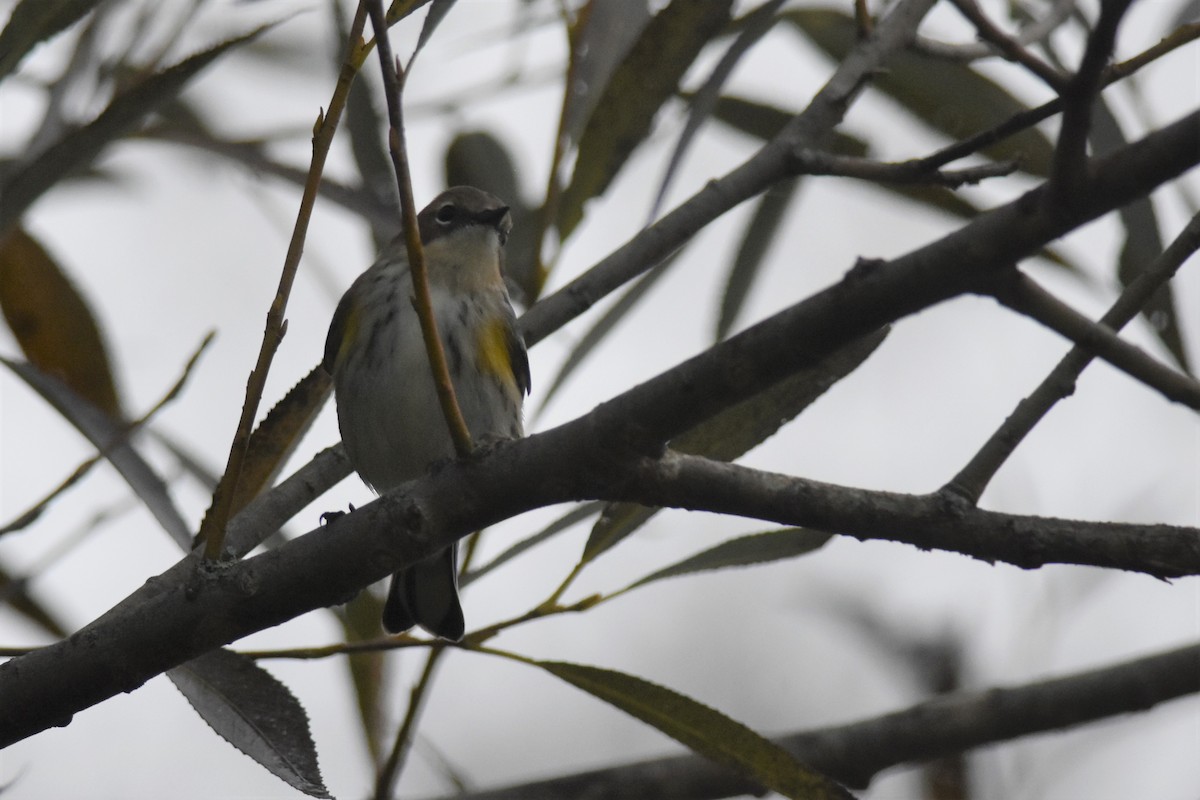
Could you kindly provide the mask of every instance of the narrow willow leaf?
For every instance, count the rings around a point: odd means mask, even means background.
[[[713,115],[723,123],[746,134],[766,141],[772,139],[791,118],[792,114],[771,105],[730,96],[720,98]],[[932,184],[870,183],[873,187],[930,209],[947,214],[957,219],[971,220],[981,212],[979,207],[948,187]],[[867,157],[869,148],[866,142],[847,134],[835,132],[829,141],[829,151],[843,155]],[[1053,248],[1045,248],[1039,255],[1052,263],[1065,269],[1076,277],[1082,278],[1086,275],[1079,267]]]
[[[166,531],[185,551],[191,548],[191,532],[171,498],[162,479],[138,453],[129,442],[126,430],[107,414],[81,397],[59,379],[43,372],[29,363],[0,358],[0,362],[9,368],[52,405],[56,410],[82,433],[105,456]]]
[[[69,633],[57,616],[29,594],[26,579],[14,579],[4,567],[0,564],[0,604],[7,606],[33,624],[57,639],[67,637]]]
[[[784,220],[801,184],[801,179],[796,178],[778,182],[765,192],[758,201],[740,242],[735,259],[727,277],[722,295],[715,336],[717,340],[725,339],[743,306],[753,284],[759,275],[766,256]]]
[[[1143,196],[1120,208],[1118,212],[1125,234],[1117,267],[1117,279],[1122,287],[1126,287],[1135,280],[1162,254],[1164,247],[1155,208],[1149,197]],[[1141,312],[1160,341],[1183,370],[1190,371],[1184,340],[1180,329],[1174,294],[1170,283],[1164,283],[1152,296]],[[1094,102],[1093,123],[1088,135],[1097,154],[1110,153],[1128,143],[1115,116],[1102,96]]]
[[[232,745],[294,788],[312,797],[331,798],[322,781],[306,712],[287,688],[250,659],[225,649],[217,649],[168,671],[167,675],[196,711],[213,730]]]
[[[541,530],[517,542],[480,567],[469,571],[460,578],[459,585],[461,589],[507,562],[537,545],[570,528],[602,510],[605,504],[597,500],[579,504]]]
[[[0,310],[26,358],[43,372],[59,377],[77,394],[115,419],[120,419],[122,414],[107,349],[89,304],[56,261],[36,239],[20,228],[15,229],[0,241]]]
[[[411,70],[417,56],[427,43],[457,0],[432,0],[416,44],[407,64],[406,71]]]
[[[87,125],[70,131],[10,177],[0,189],[0,232],[7,230],[34,201],[64,178],[89,166],[111,142],[132,132],[146,116],[178,95],[193,77],[221,56],[240,45],[251,41],[273,26],[266,25],[242,36],[229,40],[143,79],[112,100],[102,113]]]
[[[350,653],[345,660],[354,688],[363,735],[373,763],[380,763],[385,754],[384,725],[386,718],[383,703],[386,653],[382,650]],[[378,638],[384,602],[373,592],[365,590],[358,593],[352,600],[334,610],[342,627],[345,643],[350,644]]]
[[[682,250],[679,250],[641,277],[626,291],[618,299],[583,336],[568,355],[547,391],[542,394],[539,412],[544,409],[566,381],[607,337],[610,332],[632,311],[674,264]]]
[[[886,339],[887,329],[881,329],[841,348],[812,368],[801,371],[758,394],[722,411],[673,440],[670,445],[678,452],[731,462],[767,439],[800,413],[833,385],[858,367]],[[629,536],[659,510],[630,503],[609,504],[594,526],[581,558],[583,562],[589,561]]]
[[[656,219],[677,169],[700,127],[709,117],[719,98],[720,91],[731,73],[744,56],[773,26],[777,20],[777,12],[786,0],[769,0],[739,20],[744,26],[727,49],[709,76],[691,97],[685,126],[672,152],[649,216],[648,224]]]
[[[537,300],[543,280],[538,249],[536,212],[522,197],[514,159],[508,148],[492,134],[482,131],[457,134],[447,149],[445,157],[446,185],[474,185],[499,197],[509,206],[513,226],[504,250],[504,275],[517,302],[527,307]]]
[[[652,573],[636,581],[623,591],[628,591],[662,579],[728,568],[755,565],[793,558],[813,552],[822,547],[832,538],[832,534],[803,528],[790,528],[743,536],[724,542],[675,564]]]
[[[98,5],[100,0],[21,0],[13,9],[4,28],[0,33],[0,80],[15,70],[26,55],[38,45],[68,28]]]
[[[1027,105],[1016,98],[1003,87],[964,64],[934,58],[912,50],[895,53],[884,69],[874,75],[872,85],[887,94],[923,123],[953,140],[959,140],[992,127],[1027,109]],[[840,61],[857,41],[857,23],[852,15],[830,9],[804,8],[788,11],[783,15],[803,35],[835,61]],[[995,161],[1016,160],[1024,172],[1040,177],[1048,177],[1055,149],[1047,137],[1035,128],[1030,128],[982,150]]]
[[[574,172],[558,206],[557,227],[561,239],[566,239],[581,219],[584,203],[604,192],[632,152],[649,135],[654,117],[663,104],[675,93],[678,84],[706,43],[728,23],[732,0],[709,0],[700,4],[689,0],[674,0],[650,20],[625,58],[617,67],[596,105],[580,137]]]
[[[232,506],[234,514],[271,485],[327,401],[332,390],[332,381],[321,365],[317,365],[288,392],[271,410],[252,433]]]
[[[576,143],[617,67],[625,58],[651,18],[647,0],[588,0],[581,7],[569,29],[570,61],[568,79],[570,83],[564,97],[557,140],[565,145]]]
[[[372,235],[376,250],[382,250],[399,231],[399,202],[393,169],[384,140],[386,124],[375,103],[376,87],[364,76],[360,76],[351,85],[347,99],[344,124],[349,136],[351,152],[364,190],[371,194],[376,204],[391,211],[386,222],[370,217]],[[349,26],[344,5],[336,0],[332,0],[329,4],[334,21],[334,56],[340,64],[349,38]]]
[[[714,709],[675,691],[628,674],[586,665],[549,661],[534,661],[533,663],[555,676],[648,724],[706,758],[735,770],[788,798],[811,800],[851,800],[851,795],[831,780],[798,762],[785,750],[749,728]]]

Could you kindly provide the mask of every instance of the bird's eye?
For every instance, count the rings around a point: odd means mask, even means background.
[[[456,207],[452,204],[447,204],[439,208],[436,214],[436,220],[442,224],[447,224],[453,221],[456,215]]]

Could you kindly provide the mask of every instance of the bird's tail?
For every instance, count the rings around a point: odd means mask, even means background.
[[[458,597],[457,572],[457,543],[433,556],[398,572],[393,575],[383,613],[383,627],[390,633],[404,632],[417,625],[437,637],[453,641],[461,641],[465,630],[464,616]]]

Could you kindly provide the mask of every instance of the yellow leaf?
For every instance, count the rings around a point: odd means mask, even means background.
[[[38,241],[21,228],[15,228],[0,244],[0,310],[27,359],[44,372],[57,376],[80,395],[115,418],[120,418],[121,410],[107,352],[94,316],[87,302],[52,257]]]

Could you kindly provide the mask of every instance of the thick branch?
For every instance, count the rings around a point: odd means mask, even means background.
[[[854,788],[864,787],[883,769],[957,754],[972,748],[1104,719],[1115,715],[1143,711],[1165,701],[1200,692],[1200,644],[1191,646],[1099,669],[1021,686],[942,696],[899,712],[863,721],[782,736],[774,741],[814,769]],[[460,800],[611,800],[633,797],[653,797],[662,800],[709,800],[762,791],[760,787],[700,757],[687,755],[629,764],[500,789],[453,795]]]

